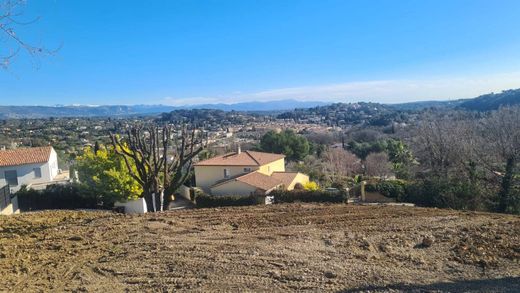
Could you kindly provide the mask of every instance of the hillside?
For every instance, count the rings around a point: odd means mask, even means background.
[[[304,109],[297,109],[283,113],[278,115],[277,118],[282,119],[292,119],[297,122],[314,123],[325,124],[329,126],[334,126],[347,127],[353,125],[384,126],[388,126],[395,122],[400,123],[409,121],[411,111],[405,111],[399,110],[390,105],[375,103],[370,103],[361,102],[357,103],[336,103],[328,105]]]
[[[446,210],[401,207],[301,204],[282,204],[269,206],[189,210],[134,216],[101,212],[45,211],[0,218],[0,288],[10,292],[55,291],[107,292],[194,291],[202,292],[229,291],[255,291],[284,292],[288,291],[363,292],[413,291],[420,292],[520,292],[520,218],[516,216]]]
[[[495,110],[502,106],[507,106],[520,104],[520,89],[511,89],[503,91],[500,93],[492,93],[479,96],[475,98],[465,99],[459,99],[443,101],[423,101],[394,104],[390,104],[391,107],[397,110],[413,110],[411,111],[421,110],[429,108],[438,108],[467,110],[488,111]]]
[[[520,104],[520,89],[513,89],[511,90],[507,90],[500,93],[492,93],[480,96],[476,98],[468,100],[460,104],[459,107],[463,109],[472,110],[484,111],[495,110],[501,106],[516,105]]]
[[[388,105],[397,110],[413,110],[411,111],[421,110],[429,108],[453,108],[458,106],[466,100],[458,99],[460,100],[438,101],[422,101],[405,103],[393,104]]]

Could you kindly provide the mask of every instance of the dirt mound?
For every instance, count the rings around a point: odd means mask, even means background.
[[[168,291],[175,290],[220,291],[388,291],[517,291],[520,287],[520,218],[515,216],[405,207],[393,207],[302,204],[191,210],[132,216],[102,212],[52,211],[30,213],[0,218],[0,289],[10,291]]]

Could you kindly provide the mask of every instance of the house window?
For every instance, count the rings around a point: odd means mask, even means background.
[[[42,177],[41,168],[37,167],[39,168],[35,168],[33,169],[34,171],[34,178],[40,178]]]
[[[247,172],[251,172],[251,168],[250,167],[246,167],[242,170],[244,170],[244,172],[249,173]]]
[[[10,171],[5,171],[4,176],[5,174],[5,179],[8,184],[8,185],[13,186],[17,186],[18,184],[18,180],[17,171],[15,170],[8,170]]]
[[[229,169],[224,169],[224,178],[229,178],[230,177],[230,173]]]

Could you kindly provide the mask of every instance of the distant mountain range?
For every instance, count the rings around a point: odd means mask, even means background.
[[[150,105],[116,105],[92,106],[0,106],[0,119],[19,118],[73,117],[129,116],[150,115],[158,114],[183,109],[210,109],[228,111],[253,112],[276,112],[317,107],[332,104],[325,102],[312,102],[292,100],[276,100],[278,101],[256,102],[247,102],[231,104],[208,104],[184,106]],[[388,105],[392,108],[398,110],[419,110],[427,108],[445,108],[469,110],[486,111],[497,109],[503,105],[513,105],[520,104],[520,89],[513,89],[504,91],[500,93],[493,93],[484,95],[471,99],[463,99],[447,101],[428,101],[394,104]]]
[[[287,100],[280,100],[261,102],[257,101],[251,102],[246,102],[230,104],[218,103],[220,104],[204,104],[200,105],[186,106],[179,107],[176,109],[210,109],[228,111],[243,111],[252,112],[273,111],[277,111],[290,110],[298,108],[308,108],[330,104],[331,103],[312,101],[300,101],[289,99]]]
[[[155,106],[141,105],[130,106],[120,105],[109,105],[105,106],[0,106],[0,119],[19,118],[36,118],[59,117],[88,117],[111,116],[123,116],[156,113],[160,113],[164,111],[171,111],[172,107],[163,106],[159,105]]]
[[[260,102],[249,102],[230,104],[208,104],[181,106],[155,105],[114,105],[92,106],[85,106],[81,105],[77,106],[0,106],[0,119],[19,118],[35,118],[58,117],[92,117],[115,116],[129,116],[150,115],[163,113],[181,109],[211,109],[227,111],[255,112],[272,111],[285,111],[297,108],[308,108],[329,104],[324,102],[311,102],[291,100],[276,100],[278,101]]]

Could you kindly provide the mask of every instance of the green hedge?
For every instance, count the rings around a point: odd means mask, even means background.
[[[83,187],[78,184],[68,184],[64,185],[50,185],[44,190],[39,190],[27,189],[23,187],[15,194],[18,198],[19,207],[21,211],[39,210],[48,209],[72,209],[87,208],[91,209],[96,208],[100,208],[101,204],[96,196],[88,191]]]
[[[321,202],[340,203],[345,201],[345,194],[338,192],[317,191],[313,191],[297,190],[289,191],[277,190],[270,193],[269,195],[274,197],[275,203],[281,203],[304,202]]]
[[[197,207],[204,208],[214,207],[233,206],[242,206],[253,205],[257,204],[257,200],[255,196],[212,196],[204,194],[197,194],[195,200]]]
[[[390,198],[394,198],[398,201],[404,201],[407,197],[408,189],[407,191],[408,186],[408,182],[401,180],[383,180],[385,181],[369,182],[365,187],[366,192],[378,192],[385,196]]]
[[[469,180],[438,178],[440,177],[430,177],[423,180],[419,180],[410,185],[407,189],[407,195],[406,200],[420,206],[457,209],[462,210],[486,210],[485,205],[481,199],[484,191],[480,187],[473,184]]]

